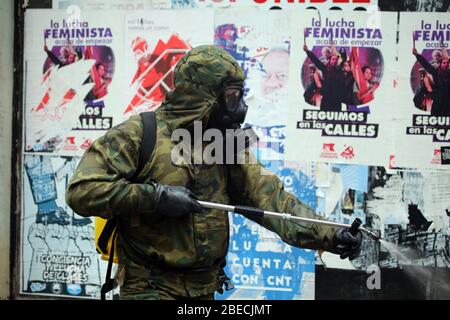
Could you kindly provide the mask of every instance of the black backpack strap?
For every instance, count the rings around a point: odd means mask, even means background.
[[[226,266],[226,259],[224,258],[220,264],[220,268],[218,274],[219,285],[219,289],[216,291],[220,294],[223,294],[224,292],[223,286],[225,286],[225,290],[227,291],[231,290],[235,288],[233,282],[232,284],[231,280],[226,274],[224,270]]]
[[[219,265],[218,279],[219,281],[219,289],[216,291],[220,294],[224,294],[223,286],[225,286],[225,290],[227,291],[231,290],[235,288],[233,282],[232,284],[231,280],[226,274],[224,269],[225,269],[227,263],[226,260],[226,255],[225,255]],[[229,228],[230,229],[229,221],[227,218],[227,224],[228,228],[227,233],[227,247],[226,252],[227,254],[229,248],[230,232]]]
[[[139,160],[137,168],[135,173],[131,180],[131,181],[135,181],[147,162],[148,162],[156,144],[156,131],[157,126],[156,121],[156,116],[154,112],[144,112],[140,114],[142,119],[143,125],[143,136],[139,152]]]
[[[112,243],[109,257],[108,261],[107,272],[106,276],[105,281],[101,288],[101,300],[106,300],[106,294],[114,288],[114,278],[111,277],[112,267],[114,258],[115,248],[115,241],[118,233],[116,228],[113,233],[112,239]],[[116,218],[113,219],[116,220]]]
[[[136,182],[138,176],[147,162],[148,162],[156,144],[156,136],[157,129],[156,116],[154,112],[144,112],[140,114],[143,122],[143,136],[139,152],[138,166],[133,176],[130,180]],[[107,272],[105,282],[102,286],[101,291],[101,300],[106,300],[106,294],[114,288],[114,278],[111,278],[112,267],[114,258],[115,242],[118,232],[118,218],[114,217],[106,222],[105,226],[102,231],[98,241],[99,247],[103,252],[107,252],[107,247],[109,239],[112,237],[112,244],[108,261]],[[132,213],[132,220],[138,215]]]
[[[98,246],[100,250],[100,253],[107,253],[107,248],[109,241],[110,240],[117,225],[117,217],[114,217],[114,218],[107,220],[98,239]]]
[[[142,170],[149,160],[155,146],[156,142],[156,130],[157,132],[156,116],[154,112],[144,112],[140,114],[143,124],[143,135],[139,151],[139,156],[138,165],[136,170],[130,181],[135,183],[139,181],[138,177]],[[135,212],[131,212],[131,220],[130,222],[132,227],[136,227],[140,225],[139,213]]]

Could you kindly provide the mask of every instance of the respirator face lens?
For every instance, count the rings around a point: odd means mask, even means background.
[[[236,124],[240,124],[244,122],[248,107],[245,103],[243,99],[243,93],[242,88],[238,87],[229,87],[224,90],[223,101],[224,105],[226,122],[231,122]]]
[[[231,113],[235,112],[238,107],[242,94],[242,92],[240,88],[236,88],[233,87],[225,89],[223,100],[224,98],[225,109],[226,111]]]

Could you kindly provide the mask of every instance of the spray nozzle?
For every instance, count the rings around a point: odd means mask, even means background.
[[[351,225],[351,227],[349,229],[350,234],[353,234],[351,235],[356,236],[360,227],[362,223],[362,221],[358,218],[356,218]]]
[[[349,229],[349,232],[355,237],[358,231],[359,230],[364,233],[369,237],[375,241],[379,241],[380,239],[378,235],[371,231],[363,227],[361,227],[362,221],[358,218],[356,218],[351,225]]]
[[[379,241],[380,240],[380,236],[372,231],[369,230],[363,227],[358,228],[363,232],[369,237],[373,240],[375,241]]]

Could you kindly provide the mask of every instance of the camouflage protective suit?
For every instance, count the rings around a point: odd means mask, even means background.
[[[227,212],[208,209],[173,220],[155,212],[159,200],[155,196],[155,187],[157,183],[176,186],[184,186],[192,191],[200,200],[226,204],[249,205],[265,210],[291,213],[299,216],[321,219],[313,210],[285,191],[280,180],[259,164],[210,165],[174,164],[171,160],[171,150],[177,144],[170,139],[174,129],[189,127],[195,121],[207,122],[212,110],[219,107],[218,98],[225,86],[243,86],[244,74],[234,58],[225,51],[213,46],[200,46],[187,53],[175,68],[174,81],[175,89],[167,94],[165,100],[156,113],[157,125],[157,140],[152,156],[139,175],[142,183],[129,182],[137,167],[143,128],[140,116],[134,116],[109,130],[106,134],[95,141],[84,155],[69,184],[66,194],[66,201],[74,211],[83,216],[99,216],[108,219],[117,216],[123,233],[148,257],[146,261],[129,253],[124,237],[119,233],[117,244],[120,262],[125,270],[125,278],[121,290],[121,298],[157,299],[184,298],[210,298],[219,286],[218,277],[219,265],[226,255],[228,247],[229,225]],[[332,239],[337,228],[306,224],[301,224],[270,218],[252,219],[279,235],[283,241],[296,247],[333,251]]]

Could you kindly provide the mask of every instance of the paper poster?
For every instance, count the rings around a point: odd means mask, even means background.
[[[450,71],[448,66],[450,31],[450,24],[448,24],[448,14],[442,13],[400,13],[400,32],[399,51],[403,53],[399,57],[399,74],[398,87],[400,94],[396,96],[397,116],[395,127],[398,128],[395,140],[394,166],[401,167],[450,169],[450,106]]]
[[[433,12],[446,12],[450,11],[450,2],[446,0],[405,0],[401,1],[383,0],[379,0],[378,4],[381,11],[410,11]]]
[[[315,9],[320,10],[324,12],[328,10],[340,10],[344,11],[361,10],[373,11],[374,12],[377,10],[378,0],[358,0],[354,1],[350,0],[324,0],[320,1],[308,0],[299,1],[267,0],[248,0],[248,2],[252,2],[257,4],[260,8],[276,10],[274,9],[280,9],[288,11],[297,10],[297,11],[305,9]],[[246,2],[246,0],[235,0],[237,1]]]
[[[365,224],[369,222],[367,207],[368,177],[369,167],[360,165],[317,163],[316,173],[317,171],[317,213],[332,221],[347,224],[351,224],[357,218]],[[366,261],[373,261],[365,256],[372,254],[372,247],[376,243],[372,240],[364,236],[361,255],[356,259],[352,261],[346,260],[341,260],[338,255],[331,254],[326,252],[322,255],[322,260],[326,266],[331,268],[350,269],[367,268]]]
[[[221,8],[242,7],[251,8],[255,8],[263,10],[299,10],[310,8],[315,8],[319,10],[369,10],[376,10],[378,1],[376,0],[352,1],[346,1],[326,0],[318,2],[319,1],[297,1],[275,0],[171,0],[172,4],[172,9],[185,8],[202,8],[206,7]]]
[[[370,167],[369,178],[369,188],[367,206],[368,214],[371,218],[370,225],[381,233],[383,241],[380,246],[372,247],[373,262],[383,268],[396,268],[409,265],[416,266],[450,267],[450,226],[450,200],[449,188],[450,174],[442,172],[416,171],[389,173],[382,167]]]
[[[327,177],[327,183],[322,183],[317,191],[318,199],[318,203],[317,212],[330,220],[341,223],[351,224],[355,218],[360,218],[364,223],[365,219],[365,195],[367,192],[367,188],[368,166],[362,166],[339,164],[331,164],[321,163],[317,165],[317,174],[323,176],[325,170]]]
[[[166,93],[173,89],[173,75],[176,63],[192,48],[201,45],[213,44],[213,11],[207,9],[199,10],[183,10],[184,19],[180,19],[180,11],[154,11],[143,13],[134,13],[126,16],[125,37],[125,58],[127,63],[126,86],[124,93],[126,100],[125,104],[121,107],[123,117],[127,118],[143,111],[153,110],[160,105],[164,98]],[[193,21],[187,24],[186,21]]]
[[[238,62],[243,70],[246,77],[245,84],[245,101],[249,107],[244,126],[251,126],[260,139],[258,147],[258,158],[262,161],[279,160],[283,159],[288,106],[288,96],[290,41],[289,18],[288,14],[284,12],[265,12],[254,10],[241,10],[231,11],[217,11],[215,21],[215,45],[228,51]]]
[[[229,251],[227,257],[227,266],[225,271],[235,286],[234,290],[226,292],[222,295],[216,294],[216,299],[239,300],[310,300],[314,299],[314,291],[315,277],[314,273],[315,263],[315,251],[293,247],[283,242],[276,234],[237,214],[230,214],[230,234]],[[274,160],[270,169],[281,179],[285,186],[285,190],[295,195],[299,200],[312,207],[316,206],[315,170],[312,164],[302,164],[287,166],[281,161],[276,166]]]
[[[338,162],[350,164],[387,164],[391,148],[391,122],[394,88],[396,46],[395,30],[397,17],[391,13],[381,13],[378,19],[374,19],[366,12],[348,12],[330,11],[319,13],[315,10],[308,10],[300,14],[293,13],[291,19],[292,37],[290,80],[289,111],[286,148],[286,158],[290,160],[330,162]]]
[[[106,15],[99,15],[93,11],[83,11],[81,15],[51,10],[30,10],[26,12],[25,37],[24,70],[25,87],[24,92],[24,118],[25,140],[24,151],[57,154],[71,156],[79,156],[88,148],[92,141],[119,122],[122,81],[123,77],[122,70],[123,16],[118,13],[110,13]]]
[[[52,0],[52,9],[63,9],[69,12],[76,12],[79,10],[115,10],[136,11],[140,10],[163,9],[171,9],[171,0]]]
[[[24,158],[23,183],[22,229],[21,258],[21,293],[60,296],[100,298],[100,290],[106,270],[106,262],[101,262],[95,248],[93,220],[76,215],[66,204],[64,198],[67,184],[75,169],[78,162],[78,158],[66,157],[36,156],[28,154]]]
[[[249,0],[171,0],[171,9],[190,8],[227,8],[231,6],[235,7],[236,6],[247,6],[252,4],[252,0],[248,1]]]

